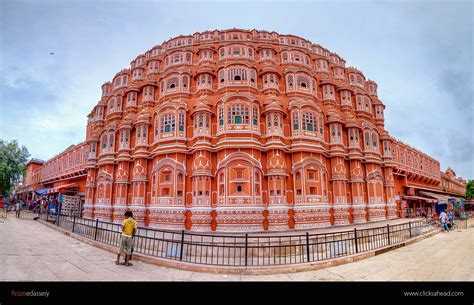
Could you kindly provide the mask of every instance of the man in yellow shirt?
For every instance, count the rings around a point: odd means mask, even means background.
[[[133,236],[135,235],[137,228],[137,222],[133,218],[133,214],[130,210],[125,212],[125,217],[122,224],[122,233],[120,237],[120,246],[119,251],[117,257],[116,264],[119,265],[120,263],[120,257],[123,252],[125,255],[125,261],[124,265],[129,266],[133,265],[129,261],[131,257],[131,251],[133,244]]]

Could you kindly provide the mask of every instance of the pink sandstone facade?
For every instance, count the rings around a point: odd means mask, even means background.
[[[177,37],[152,48],[132,61],[130,67],[117,73],[111,81],[102,84],[102,97],[88,116],[86,141],[60,157],[46,162],[41,170],[43,184],[79,179],[80,191],[84,192],[84,217],[116,222],[121,221],[125,210],[131,209],[141,225],[165,229],[228,232],[283,231],[378,221],[402,216],[401,203],[408,189],[422,189],[442,192],[440,165],[438,161],[391,137],[384,127],[384,105],[377,95],[377,84],[355,68],[345,66],[345,61],[337,55],[300,37],[256,30],[212,31]]]

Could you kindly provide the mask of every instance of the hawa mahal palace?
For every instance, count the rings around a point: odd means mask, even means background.
[[[25,193],[48,186],[48,193],[63,191],[74,192],[83,199],[83,217],[115,222],[122,221],[125,210],[132,210],[140,225],[165,229],[213,232],[283,231],[362,223],[405,217],[404,210],[413,202],[430,202],[454,195],[462,197],[465,193],[465,182],[450,169],[441,174],[439,161],[391,137],[384,127],[385,104],[377,96],[377,84],[355,68],[346,66],[344,59],[320,46],[300,37],[263,31],[230,29],[222,31],[217,30],[176,37],[152,48],[132,61],[129,68],[120,71],[102,85],[102,97],[89,113],[85,142],[72,146],[48,161],[33,160],[29,162],[23,188]]]

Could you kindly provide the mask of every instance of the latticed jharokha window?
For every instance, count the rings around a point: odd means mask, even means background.
[[[234,105],[230,105],[228,112],[228,124],[249,124],[249,109],[247,105],[241,104],[232,104]]]
[[[223,126],[224,124],[224,108],[225,107],[221,106],[219,108],[219,126]]]
[[[164,114],[161,119],[161,132],[174,132],[175,130],[175,118],[174,114]]]
[[[303,129],[309,131],[314,131],[315,127],[315,119],[313,114],[308,112],[304,113],[303,113],[302,119],[303,123]]]
[[[293,112],[293,130],[299,130],[299,119],[298,112],[294,111],[296,112]]]
[[[298,89],[299,88],[305,90],[309,90],[309,78],[306,76],[302,75],[298,75],[297,82]]]
[[[167,89],[170,90],[178,89],[179,85],[179,82],[178,77],[174,77],[169,79],[168,78],[167,85]]]
[[[101,144],[102,149],[105,149],[107,146],[107,135],[103,135],[102,138],[102,146]]]
[[[233,81],[238,81],[242,80],[243,81],[247,80],[247,70],[243,68],[233,68],[229,70],[228,75],[228,80]]]
[[[253,111],[253,125],[258,125],[258,108],[257,110],[256,106],[254,106]]]
[[[373,148],[379,147],[378,146],[378,137],[376,133],[374,131],[372,134],[372,144]]]
[[[180,131],[184,131],[184,126],[185,116],[183,112],[179,112],[178,117],[178,130]]]

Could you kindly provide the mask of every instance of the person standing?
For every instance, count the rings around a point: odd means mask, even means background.
[[[443,210],[441,213],[439,218],[441,222],[443,229],[444,232],[449,232],[448,226],[447,221],[448,223],[448,217],[445,211]]]
[[[133,218],[133,213],[130,211],[125,211],[125,218],[122,224],[122,233],[120,237],[120,246],[115,264],[120,265],[120,257],[123,252],[125,255],[125,261],[124,266],[130,266],[132,265],[129,261],[131,257],[131,253],[133,244],[133,236],[135,235],[137,228],[137,222]]]
[[[16,211],[16,217],[19,218],[20,216],[20,211],[21,203],[19,199],[16,203],[15,207]]]

